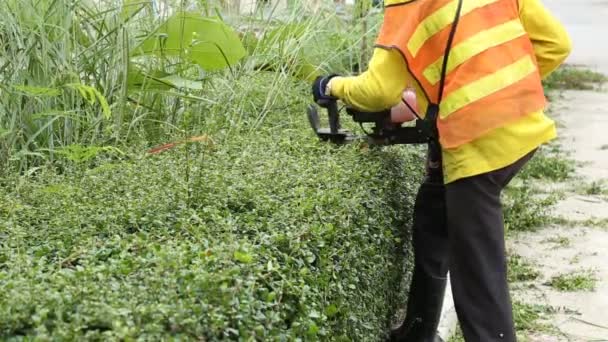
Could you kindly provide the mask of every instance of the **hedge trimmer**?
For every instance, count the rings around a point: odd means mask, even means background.
[[[329,128],[320,128],[320,120],[318,111],[316,105],[310,105],[307,112],[309,121],[312,128],[316,135],[323,141],[328,141],[337,144],[344,144],[359,141],[364,141],[371,145],[419,144],[424,144],[430,141],[431,134],[429,122],[419,119],[415,121],[415,125],[403,127],[399,124],[392,123],[390,118],[391,114],[390,109],[379,112],[361,112],[351,108],[346,107],[346,112],[351,116],[354,122],[359,123],[365,135],[356,135],[349,131],[341,128],[340,121],[340,112],[336,101],[332,101],[326,108],[328,114]],[[372,124],[371,131],[365,127],[365,124]]]

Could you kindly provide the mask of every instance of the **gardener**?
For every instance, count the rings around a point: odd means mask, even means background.
[[[414,218],[414,240],[415,264],[405,322],[390,335],[392,341],[440,341],[436,333],[449,269],[454,299],[461,328],[467,341],[516,341],[507,277],[503,221],[500,197],[502,190],[529,159],[538,147],[556,137],[555,123],[543,114],[545,99],[541,81],[564,61],[571,49],[569,37],[562,26],[543,6],[539,0],[386,0],[384,21],[368,70],[357,77],[324,76],[313,83],[314,100],[321,105],[338,98],[361,111],[377,111],[398,105],[405,88],[414,87],[419,109],[436,123],[436,144],[430,143],[426,177],[416,199]]]

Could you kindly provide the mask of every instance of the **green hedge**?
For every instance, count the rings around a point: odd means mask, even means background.
[[[268,125],[254,132],[217,139],[212,147],[198,142],[150,157],[138,156],[100,162],[94,167],[68,168],[61,174],[41,169],[33,176],[2,179],[0,191],[0,339],[111,340],[138,338],[148,340],[176,338],[199,340],[239,339],[254,340],[380,340],[396,308],[403,305],[403,270],[409,270],[407,250],[412,203],[420,177],[422,161],[412,148],[399,147],[376,150],[363,146],[335,147],[318,142],[309,131],[302,114],[279,127]]]

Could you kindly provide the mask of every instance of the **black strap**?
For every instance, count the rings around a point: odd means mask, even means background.
[[[440,184],[443,184],[442,150],[439,140],[439,134],[437,126],[437,117],[439,116],[440,104],[442,100],[446,78],[447,68],[449,57],[456,31],[459,22],[463,0],[459,0],[455,16],[445,49],[438,92],[437,103],[429,103],[425,118],[425,125],[429,135],[427,165],[427,181]]]
[[[460,18],[463,0],[459,0],[457,10],[455,16],[445,49],[444,56],[445,56],[443,61],[440,81],[438,97],[437,104],[439,105],[442,100],[447,70],[448,61],[456,31]]]
[[[443,96],[447,70],[448,61],[456,31],[460,18],[463,0],[459,0],[455,16],[448,39],[446,45],[442,66],[441,75],[438,92],[437,102],[428,104],[426,116],[424,117],[431,129],[431,140],[438,140],[439,137],[436,123],[440,108],[440,104],[442,100]]]

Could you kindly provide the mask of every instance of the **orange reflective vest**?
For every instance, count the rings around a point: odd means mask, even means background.
[[[494,129],[505,125],[519,118],[543,109],[546,104],[540,76],[532,44],[520,20],[517,0],[464,0],[459,21],[448,60],[443,98],[440,104],[437,125],[442,148],[454,148],[470,142]],[[384,21],[376,45],[380,47],[397,49],[403,55],[409,70],[424,92],[429,102],[436,103],[446,45],[457,8],[458,0],[386,0]]]

